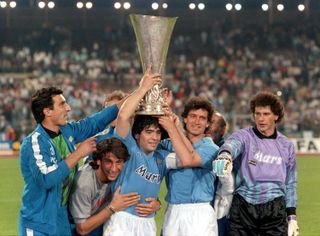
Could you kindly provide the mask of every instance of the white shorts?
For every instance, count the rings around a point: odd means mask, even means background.
[[[122,212],[116,212],[116,213],[112,215],[111,219],[104,224],[103,231],[103,236],[156,236],[156,224],[154,218],[149,218],[141,217],[130,214],[126,212],[120,211]]]
[[[193,204],[169,204],[167,209],[165,215],[163,223],[163,236],[193,236],[197,235],[206,236],[218,236],[218,229],[216,215],[212,207],[209,203],[195,203]]]

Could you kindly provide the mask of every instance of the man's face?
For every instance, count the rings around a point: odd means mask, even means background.
[[[270,136],[274,133],[276,124],[277,119],[278,121],[278,116],[274,114],[271,110],[270,106],[267,106],[263,107],[255,107],[255,111],[253,114],[253,116],[256,126],[260,133],[261,133],[266,136]]]
[[[188,133],[194,136],[198,136],[203,134],[205,133],[205,129],[209,126],[208,117],[208,111],[204,109],[197,109],[195,110],[190,110],[186,118],[184,118],[185,126],[186,124],[186,129]]]
[[[211,125],[210,123],[209,129],[207,133],[208,136],[212,137],[212,138],[215,142],[216,140],[217,139],[223,136],[224,132],[224,127],[221,127],[221,123],[220,120],[222,119],[221,115],[214,113],[211,120]]]
[[[103,182],[111,182],[115,180],[116,180],[122,169],[124,165],[124,160],[122,159],[117,158],[113,153],[109,152],[103,156],[101,162],[99,159],[98,162],[99,168],[98,170],[100,178]]]
[[[142,149],[144,150],[147,155],[154,151],[157,147],[161,139],[161,131],[159,127],[154,125],[150,125],[150,126],[144,128],[140,134],[136,134],[135,137],[135,138]]]
[[[52,97],[53,101],[53,109],[46,108],[46,118],[50,120],[53,125],[59,126],[66,125],[68,120],[68,116],[67,115],[71,110],[70,106],[67,104],[66,100],[63,95],[57,95]]]

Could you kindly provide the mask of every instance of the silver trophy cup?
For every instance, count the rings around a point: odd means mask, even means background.
[[[168,49],[171,36],[177,17],[166,17],[143,15],[139,15],[131,14],[130,17],[134,30],[141,60],[144,73],[148,66],[152,64],[152,73],[160,73],[163,85],[163,83],[165,76],[165,66]],[[163,115],[168,106],[166,103],[161,85],[156,85],[147,93],[141,101],[137,109],[136,114],[145,115]]]

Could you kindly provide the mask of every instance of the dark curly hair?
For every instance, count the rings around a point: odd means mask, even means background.
[[[258,107],[263,107],[270,106],[271,111],[276,115],[278,116],[278,118],[276,122],[277,123],[281,122],[282,119],[284,115],[284,108],[282,103],[278,97],[274,94],[273,93],[264,91],[265,92],[260,92],[258,93],[251,99],[250,104],[250,109],[252,114],[256,113],[255,112],[255,108]]]
[[[99,165],[97,163],[98,160],[102,161],[102,159],[106,154],[110,152],[115,155],[118,159],[122,159],[125,163],[130,157],[130,155],[126,147],[119,139],[115,138],[108,138],[98,143],[97,148],[97,150],[93,152],[93,161],[89,162],[93,169],[98,169]]]
[[[168,137],[168,135],[167,133],[159,123],[158,117],[156,117],[148,115],[136,115],[134,119],[134,122],[132,128],[132,134],[134,138],[136,134],[141,134],[142,130],[149,127],[153,125],[160,128],[161,135],[161,139],[164,139]]]
[[[62,90],[56,87],[46,87],[48,88],[43,88],[39,90],[38,90],[32,95],[31,100],[31,110],[34,117],[37,123],[41,123],[44,120],[45,116],[42,110],[46,108],[53,109],[54,103],[52,97],[58,95],[63,94]]]
[[[214,110],[214,109],[211,102],[206,98],[204,97],[193,97],[188,100],[181,115],[184,118],[186,118],[191,110],[195,110],[202,109],[206,110],[208,112],[208,116],[207,118],[209,125],[211,122],[211,118],[213,114]],[[184,122],[184,129],[186,129],[186,125]],[[206,128],[205,133],[209,129],[209,128],[210,127]]]

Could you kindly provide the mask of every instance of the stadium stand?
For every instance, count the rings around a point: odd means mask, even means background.
[[[285,104],[287,116],[280,128],[287,136],[300,137],[303,131],[311,131],[314,137],[320,136],[320,63],[319,59],[320,49],[320,29],[317,23],[311,20],[298,23],[279,23],[263,27],[253,24],[244,24],[240,26],[233,26],[222,21],[204,29],[195,28],[194,31],[179,31],[173,35],[168,55],[165,85],[173,90],[175,99],[173,107],[179,113],[187,98],[193,95],[206,95],[219,111],[226,115],[227,119],[231,121],[231,129],[237,129],[250,124],[250,117],[243,114],[248,114],[248,98],[257,91],[268,89],[278,94]],[[0,115],[3,119],[0,132],[14,128],[17,140],[21,140],[30,130],[32,120],[28,111],[28,100],[32,92],[42,86],[55,85],[62,87],[72,108],[71,118],[77,120],[95,110],[100,109],[105,94],[117,88],[130,91],[136,86],[141,73],[140,59],[136,48],[134,34],[125,23],[123,28],[115,30],[111,28],[92,31],[79,31],[57,26],[52,29],[44,26],[40,29],[35,29],[27,33],[17,30],[13,33],[7,34],[7,38],[1,40],[0,63]],[[81,41],[81,34],[90,34],[92,37],[86,37]]]

